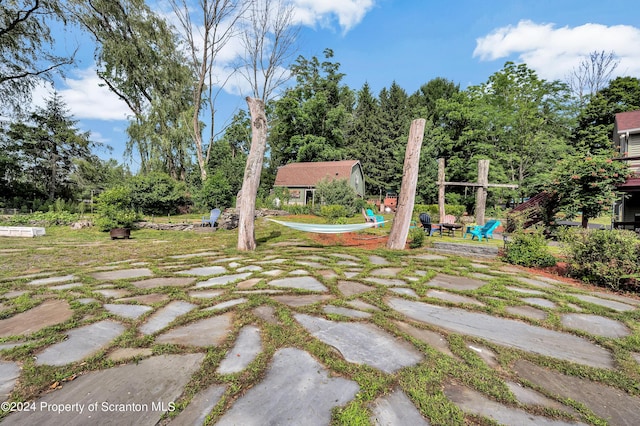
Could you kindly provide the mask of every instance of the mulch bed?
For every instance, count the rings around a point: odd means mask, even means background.
[[[354,247],[369,250],[373,250],[381,248],[385,248],[388,240],[388,235],[380,236],[351,232],[346,233],[336,234],[311,234],[311,238],[317,243],[327,246],[339,246]]]

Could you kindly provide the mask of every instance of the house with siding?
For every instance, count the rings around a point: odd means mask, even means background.
[[[274,187],[287,188],[290,196],[289,204],[316,204],[315,193],[317,184],[324,179],[329,180],[336,180],[345,179],[356,192],[359,196],[364,198],[365,192],[365,188],[364,175],[361,164],[358,160],[344,160],[342,161],[290,163],[279,168],[274,183]]]
[[[613,135],[614,146],[619,150],[620,155],[619,159],[628,163],[632,175],[626,181],[617,188],[626,194],[616,206],[616,216],[614,219],[614,227],[633,229],[640,231],[640,110],[625,112],[616,114],[615,119]]]

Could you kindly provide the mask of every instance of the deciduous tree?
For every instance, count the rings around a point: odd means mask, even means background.
[[[0,2],[0,114],[9,115],[15,110],[20,111],[25,104],[30,100],[31,91],[41,79],[50,79],[55,71],[60,71],[65,65],[73,64],[75,52],[63,57],[54,53],[54,41],[50,29],[50,23],[54,21],[65,22],[65,15],[58,0],[12,0]]]

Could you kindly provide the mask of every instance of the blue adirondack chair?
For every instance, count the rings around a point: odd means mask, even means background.
[[[384,227],[384,217],[381,215],[375,215],[372,209],[366,209],[366,216],[369,218],[373,218],[375,221],[377,225],[376,226]]]
[[[472,240],[477,237],[479,241],[482,241],[482,238],[488,239],[493,238],[492,232],[502,223],[497,220],[489,220],[485,225],[481,226],[477,225],[473,227],[469,226],[466,231],[463,237],[466,238],[467,233],[468,234],[472,235]]]
[[[209,226],[213,227],[215,224],[221,213],[220,209],[215,209],[211,210],[209,218],[205,216],[203,216],[201,226]]]

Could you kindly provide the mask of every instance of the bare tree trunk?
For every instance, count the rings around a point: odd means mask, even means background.
[[[251,118],[252,140],[250,151],[246,163],[240,200],[238,201],[239,215],[238,242],[237,246],[238,250],[246,251],[255,250],[256,246],[255,233],[255,208],[257,192],[259,186],[264,156],[266,148],[267,130],[267,122],[264,102],[255,98],[247,97],[246,99],[249,109]]]
[[[488,187],[488,181],[489,159],[483,160],[478,160],[478,184],[479,184],[476,195],[476,209],[475,213],[476,219],[476,223],[479,225],[484,225],[485,219],[485,215],[486,203]]]
[[[446,213],[445,210],[445,158],[438,158],[438,177],[437,175],[438,182],[438,202],[439,218],[439,222],[442,222]]]
[[[421,145],[423,140],[426,121],[425,119],[415,119],[411,125],[405,157],[402,183],[395,216],[387,244],[387,248],[392,249],[404,249],[406,242],[414,205],[418,176]]]

